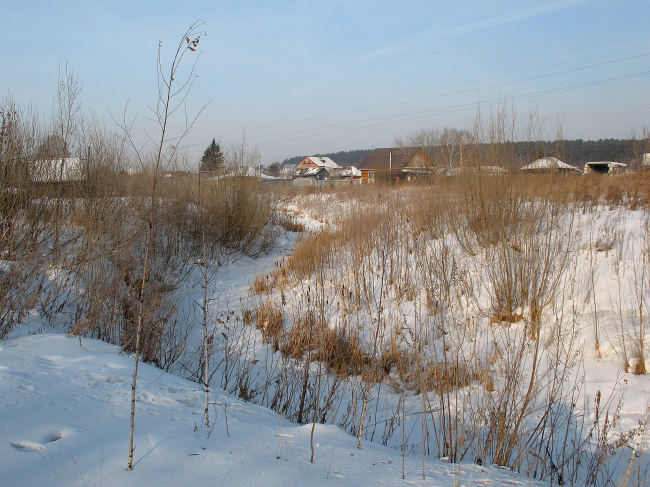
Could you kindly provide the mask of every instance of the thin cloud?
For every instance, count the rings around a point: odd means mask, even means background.
[[[405,39],[369,53],[361,57],[360,62],[368,62],[415,49],[432,41],[457,37],[534,17],[591,1],[592,0],[563,0],[541,5],[538,5],[469,23],[440,30],[431,29],[420,34]]]

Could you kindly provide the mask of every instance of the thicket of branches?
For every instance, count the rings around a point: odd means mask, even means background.
[[[361,440],[377,441],[411,452],[429,453],[454,462],[493,463],[562,485],[606,485],[625,480],[620,465],[638,466],[637,481],[645,475],[634,447],[644,428],[618,431],[624,388],[618,383],[611,395],[598,393],[594,403],[584,402],[584,345],[579,339],[580,328],[592,329],[598,348],[599,316],[593,285],[595,270],[586,273],[577,256],[580,251],[592,257],[602,251],[628,252],[621,216],[601,221],[603,208],[640,211],[648,218],[650,192],[646,173],[618,177],[492,176],[470,171],[451,177],[434,177],[421,185],[369,186],[298,197],[300,209],[332,225],[300,239],[291,256],[254,280],[242,330],[231,327],[221,344],[228,358],[217,364],[224,389],[269,406],[295,422],[334,422]],[[620,303],[621,346],[627,355],[620,369],[641,375],[646,358],[645,323],[650,296],[645,285],[649,271],[646,246],[650,243],[646,222],[635,237],[642,260],[635,272],[633,292],[622,292],[628,301]],[[474,165],[492,165],[517,155],[507,149],[515,128],[500,113],[473,129],[472,140],[481,142],[480,152],[466,146],[465,160]],[[255,366],[257,341],[262,339],[274,353],[271,365]],[[575,309],[580,305],[594,308],[593,321],[585,323]],[[580,228],[592,228],[595,235],[579,233],[575,219],[588,219]],[[638,308],[629,320],[626,313]]]
[[[138,162],[128,149],[123,136],[114,134],[80,107],[81,81],[67,69],[60,74],[51,121],[43,121],[31,107],[24,107],[7,94],[0,104],[0,333],[2,338],[26,318],[29,310],[36,309],[54,322],[66,322],[71,333],[101,338],[131,351],[135,348],[134,336],[141,290],[140,285],[149,209],[145,196],[150,194],[155,171],[147,155]],[[252,255],[268,249],[278,234],[271,222],[277,203],[276,195],[262,189],[256,180],[236,176],[238,168],[256,158],[256,152],[243,142],[227,147],[223,154],[224,172],[234,172],[235,176],[202,179],[190,170],[184,179],[160,179],[155,210],[156,230],[153,234],[148,268],[142,351],[143,359],[166,369],[172,368],[184,351],[188,329],[192,326],[193,316],[179,316],[180,288],[189,271],[204,259],[201,236],[206,234],[210,257]],[[158,171],[183,168],[182,154],[167,161]],[[66,176],[60,161],[67,165],[73,158],[81,169],[72,176]],[[43,166],[54,169],[45,180],[34,176]]]

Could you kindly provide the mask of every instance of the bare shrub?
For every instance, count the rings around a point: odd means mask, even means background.
[[[292,232],[304,232],[305,230],[304,225],[297,221],[296,217],[291,215],[286,211],[283,210],[276,213],[274,220],[277,224],[287,231]]]
[[[528,309],[532,337],[538,334],[540,313],[555,297],[566,265],[571,238],[572,221],[563,204],[553,203],[546,199],[530,201],[520,189],[508,188],[504,191],[503,186],[495,187],[493,193],[482,193],[486,199],[477,198],[467,209],[469,213],[478,215],[472,221],[477,221],[474,227],[478,243],[485,248],[489,257],[485,263],[486,276],[490,286],[488,290],[492,300],[492,317],[503,317],[512,323],[519,309]]]
[[[43,267],[48,251],[46,246],[51,234],[48,223],[52,217],[47,205],[34,202],[29,190],[29,177],[28,159],[32,155],[40,133],[39,123],[33,113],[20,107],[8,94],[0,103],[0,290],[0,338],[6,336],[40,300],[44,278]]]
[[[2,292],[0,298],[0,339],[4,338],[14,327],[22,321],[30,309],[34,308],[40,299],[42,276],[38,261],[24,262],[0,262],[0,288]]]

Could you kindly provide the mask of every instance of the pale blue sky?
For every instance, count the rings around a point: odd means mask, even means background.
[[[201,40],[196,82],[190,95],[190,112],[210,101],[187,140],[196,158],[212,139],[240,139],[244,131],[248,144],[259,145],[264,164],[296,155],[391,146],[395,138],[422,128],[471,126],[479,102],[485,112],[493,99],[510,99],[523,117],[533,105],[550,130],[560,118],[566,138],[626,138],[650,121],[650,4],[647,0],[487,1],[201,1],[187,2],[147,1],[37,1],[2,1],[0,27],[0,87],[22,104],[31,102],[44,117],[51,108],[59,66],[67,64],[84,83],[80,101],[112,127],[109,110],[120,117],[128,101],[129,113],[143,117],[156,100],[156,54],[159,39],[171,50],[190,23],[202,18],[207,36]],[[566,91],[559,89],[582,84],[588,85]],[[579,71],[575,68],[608,63]],[[549,95],[531,95],[549,89]]]

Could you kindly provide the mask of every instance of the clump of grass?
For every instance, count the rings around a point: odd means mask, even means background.
[[[305,228],[303,224],[296,219],[299,214],[293,214],[287,211],[283,210],[276,213],[275,221],[280,226],[286,231],[300,233],[305,231]]]
[[[282,337],[283,325],[283,318],[281,309],[277,307],[268,299],[253,310],[247,309],[243,310],[244,322],[250,323],[254,322],[256,328],[260,330],[262,334],[265,343],[270,343],[275,351],[279,350]]]
[[[252,284],[250,287],[250,291],[254,294],[258,295],[263,294],[267,294],[271,292],[274,288],[276,283],[276,278],[274,274],[260,274],[256,275]]]
[[[323,230],[317,234],[309,236],[305,238],[300,238],[295,247],[290,257],[286,260],[285,265],[286,271],[294,274],[299,278],[307,278],[314,274],[320,267],[323,262],[336,250],[338,237],[334,232],[327,230]]]
[[[349,335],[345,330],[333,329],[325,326],[320,329],[319,343],[320,349],[315,358],[326,363],[329,371],[345,376],[358,375],[370,361],[370,358],[362,351],[358,337]]]

